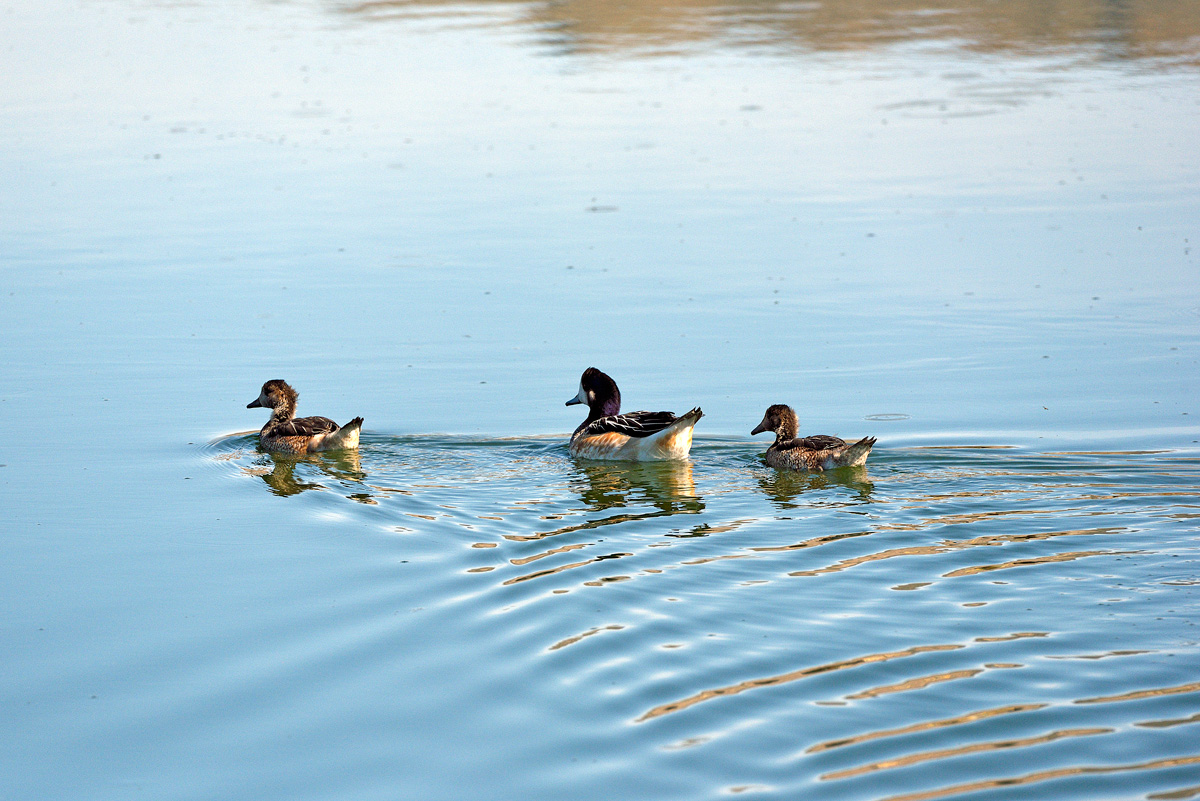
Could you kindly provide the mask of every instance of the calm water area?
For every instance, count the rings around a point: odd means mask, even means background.
[[[1200,799],[1200,5],[1182,0],[679,2],[0,0],[0,798],[293,801],[512,799]],[[563,406],[593,364],[616,378],[628,409],[705,409],[689,461],[639,465],[572,460],[564,444],[583,413]],[[272,377],[291,382],[303,413],[366,420],[360,451],[287,459],[258,450],[264,411],[244,408]],[[761,461],[767,438],[748,436],[771,402],[795,406],[804,432],[879,438],[865,469],[779,474]]]

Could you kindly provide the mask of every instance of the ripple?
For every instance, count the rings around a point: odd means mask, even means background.
[[[841,661],[801,669],[778,675],[744,681],[737,684],[706,690],[684,699],[655,707],[637,718],[636,722],[641,722],[665,715],[681,711],[697,704],[717,698],[739,694],[751,690],[762,689],[832,672],[856,668],[866,665],[914,656],[921,654],[959,649],[966,646],[952,644],[917,646],[900,651],[872,654]]]
[[[951,671],[906,680],[902,682],[872,688],[846,696],[847,700],[860,700],[878,697],[884,695],[923,689],[935,684],[974,677],[984,672],[983,668]]]
[[[1067,777],[1156,770],[1200,764],[1200,754],[1127,764],[1103,766],[1074,766],[1058,769],[1039,771],[1026,774],[959,784],[926,791],[889,796],[881,801],[923,801],[991,789],[1029,785]]]
[[[489,683],[513,675],[502,694],[564,711],[581,725],[554,735],[564,748],[603,750],[617,761],[696,753],[719,742],[722,768],[705,773],[711,793],[769,786],[774,793],[802,795],[813,781],[834,782],[850,796],[884,773],[896,798],[930,798],[1093,773],[1158,770],[1199,722],[1193,703],[1200,685],[1171,677],[1162,660],[1192,665],[1197,649],[1177,631],[1194,606],[1200,464],[1174,453],[1039,453],[1013,447],[880,449],[866,470],[811,475],[778,473],[761,465],[761,445],[743,440],[699,438],[689,462],[656,465],[584,464],[570,459],[560,438],[391,437],[373,432],[355,455],[283,459],[256,451],[253,436],[236,435],[200,449],[200,457],[243,501],[284,499],[294,516],[379,545],[380,577],[364,590],[436,621],[438,631],[470,646],[473,661],[491,667]],[[1069,744],[1092,742],[1153,757],[1116,767],[1079,761]],[[1031,772],[1011,777],[992,756],[1019,754]],[[429,659],[439,648],[426,638],[392,659]],[[396,564],[420,566],[398,583]],[[949,769],[960,782],[938,785]]]
[[[1145,728],[1169,728],[1181,725],[1189,725],[1195,723],[1200,723],[1200,712],[1185,718],[1179,718],[1138,722],[1133,725]]]
[[[984,742],[950,748],[918,753],[823,774],[820,778],[824,780],[844,779],[879,771],[906,767],[920,763],[992,751],[1003,751],[1040,745],[1067,738],[1083,737],[1114,733],[1113,728],[1087,728],[1060,730],[1032,737]]]
[[[1034,711],[1048,707],[1047,703],[1017,704],[975,711],[949,718],[923,722],[893,729],[869,732],[855,736],[822,742],[809,747],[804,753],[814,753],[849,746],[880,739],[904,736],[921,732],[964,725],[1001,716]]]
[[[1200,692],[1200,682],[1169,687],[1140,690],[1115,695],[1081,699],[1074,702],[1078,704],[1089,704],[1112,703],[1190,693]]]

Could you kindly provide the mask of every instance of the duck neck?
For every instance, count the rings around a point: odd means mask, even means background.
[[[789,413],[785,412],[780,416],[779,426],[776,430],[776,444],[788,442],[796,438],[798,431],[798,422],[794,413]]]
[[[292,399],[281,398],[277,406],[273,407],[271,418],[266,425],[276,425],[290,421],[294,417],[295,411],[295,403]]]
[[[615,396],[608,398],[601,403],[589,407],[589,415],[586,422],[589,423],[601,418],[618,415],[620,412],[621,400],[618,392]]]

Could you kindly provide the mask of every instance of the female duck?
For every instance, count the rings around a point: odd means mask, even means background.
[[[363,419],[358,416],[341,428],[331,419],[318,416],[302,418],[294,418],[298,396],[297,392],[283,380],[271,380],[264,384],[257,399],[247,404],[247,408],[263,407],[272,409],[272,416],[260,431],[260,444],[265,450],[288,454],[304,454],[309,452],[357,448]]]
[[[777,469],[801,471],[819,471],[839,467],[863,465],[876,441],[875,437],[866,437],[852,444],[834,436],[816,435],[800,439],[796,438],[798,427],[797,416],[791,407],[779,403],[768,408],[761,423],[751,431],[751,436],[766,431],[775,431],[776,439],[764,454],[767,464]]]
[[[620,392],[612,378],[592,366],[582,373],[579,393],[565,405],[586,403],[589,408],[588,416],[572,435],[569,446],[570,453],[575,456],[593,459],[637,461],[683,459],[687,457],[691,447],[694,425],[704,415],[698,406],[680,417],[665,411],[655,412],[639,411],[620,414]]]

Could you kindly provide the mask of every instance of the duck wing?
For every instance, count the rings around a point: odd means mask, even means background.
[[[846,444],[845,441],[838,437],[827,435],[813,435],[807,437],[794,439],[785,445],[781,446],[780,450],[789,449],[800,449],[818,451],[842,447]]]
[[[580,429],[577,436],[591,436],[609,433],[616,433],[635,438],[645,438],[666,429],[678,419],[675,414],[665,411],[655,412],[637,411],[628,413],[603,417],[596,420]]]
[[[282,423],[275,427],[271,434],[278,436],[297,436],[310,437],[322,434],[328,434],[339,430],[338,424],[331,419],[319,416],[312,417],[298,418]]]

